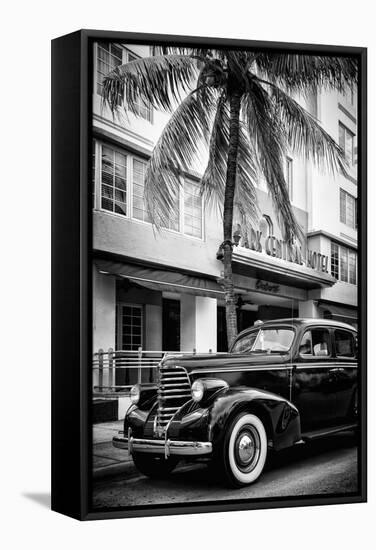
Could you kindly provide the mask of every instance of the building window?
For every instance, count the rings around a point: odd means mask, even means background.
[[[355,285],[357,281],[357,254],[353,251],[349,250],[348,253],[348,257],[349,277],[349,283]]]
[[[339,93],[339,102],[346,105],[351,107],[354,108],[356,107],[356,100],[357,94],[356,87],[351,86],[347,86],[345,90]]]
[[[202,238],[202,198],[199,185],[193,182],[185,180],[184,185],[184,234]]]
[[[122,48],[116,44],[112,43],[99,42],[97,49],[97,93],[102,96],[103,86],[103,79],[112,71],[118,66],[122,64]]]
[[[345,151],[346,158],[350,165],[355,164],[355,147],[354,149],[355,134],[349,130],[349,129],[340,122],[339,123],[339,144],[341,148]]]
[[[357,199],[342,189],[340,189],[340,221],[345,224],[354,229],[358,228],[357,227]]]
[[[331,245],[331,275],[340,281],[356,285],[357,283],[357,253],[347,247],[338,245],[332,242]]]
[[[267,237],[269,236],[273,236],[273,223],[271,219],[268,215],[263,215],[260,221],[259,228],[259,229],[263,236]]]
[[[144,197],[144,183],[146,168],[146,162],[133,158],[133,179],[132,181],[133,185],[132,189],[133,193],[133,217],[142,221],[151,222],[150,217],[146,209]]]
[[[331,275],[337,279],[339,278],[339,246],[336,244],[332,242],[331,245]]]
[[[105,210],[123,215],[127,215],[126,199],[127,201],[127,156],[107,146],[102,145],[101,152],[101,208]]]
[[[348,282],[348,251],[345,247],[340,247],[340,280],[344,282]]]
[[[120,350],[137,351],[139,347],[142,347],[143,314],[142,305],[124,304],[120,303],[117,308],[117,340],[116,347]]]
[[[136,100],[135,108],[136,112],[137,115],[141,117],[150,122],[152,122],[152,108],[150,104],[151,103],[144,103],[139,96]],[[137,56],[127,51],[127,62],[131,62],[137,60]]]
[[[93,186],[93,208],[99,208],[108,212],[130,217],[151,224],[151,218],[147,210],[144,197],[145,189],[145,178],[147,166],[146,161],[131,154],[122,152],[122,150],[97,141],[93,146],[92,168]],[[203,207],[199,184],[186,179],[182,188],[177,190],[176,195],[172,200],[173,204],[170,210],[169,218],[162,223],[162,227],[190,236],[203,238]]]
[[[149,214],[147,211],[144,197],[145,187],[144,185],[147,163],[138,159],[132,158],[133,163],[132,194],[132,203],[132,217],[150,223],[151,219]],[[179,193],[178,194],[174,206],[171,210],[170,217],[167,223],[162,224],[163,227],[176,231],[179,231],[179,218],[180,214],[179,201]]]
[[[112,43],[99,42],[97,48],[97,94],[102,95],[103,88],[103,79],[118,66],[138,59],[138,56],[137,56],[122,46]],[[138,116],[150,122],[153,122],[153,109],[149,103],[145,103],[138,97],[136,101],[135,111]]]
[[[177,194],[173,199],[173,206],[171,207],[168,221],[162,222],[162,226],[168,229],[178,232],[180,231],[180,218],[181,214],[180,201],[180,190],[177,190]]]
[[[92,208],[95,209],[96,207],[96,187],[95,183],[96,179],[96,152],[95,150],[96,144],[94,140],[92,142],[92,177],[91,181],[92,185]]]
[[[289,157],[286,157],[286,175],[285,175],[287,187],[290,199],[291,201],[293,198],[293,159]]]

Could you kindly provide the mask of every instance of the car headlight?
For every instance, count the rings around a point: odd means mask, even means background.
[[[192,385],[191,391],[192,393],[192,399],[196,402],[197,402],[201,401],[204,395],[204,392],[205,388],[204,383],[200,380],[196,380]]]
[[[140,386],[137,384],[133,386],[130,391],[130,399],[133,404],[137,404],[139,402],[140,398]]]

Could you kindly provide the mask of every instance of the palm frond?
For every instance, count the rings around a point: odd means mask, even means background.
[[[221,49],[180,46],[159,45],[155,45],[151,47],[151,54],[155,56],[158,55],[174,55],[174,54],[190,56],[197,59],[223,58],[225,54],[225,51]]]
[[[216,208],[221,215],[222,212],[224,199],[224,195],[229,137],[229,116],[228,107],[226,103],[226,96],[222,92],[218,100],[212,131],[209,143],[209,154],[208,163],[201,181],[201,191],[206,203],[209,207]]]
[[[217,210],[222,217],[223,210],[229,142],[230,112],[225,93],[222,93],[218,100],[209,147],[209,156],[208,163],[201,181],[203,195],[208,206]],[[259,215],[256,192],[257,171],[254,160],[253,147],[248,137],[246,128],[241,124],[239,136],[239,145],[237,171],[234,204],[234,223],[239,223],[245,235],[258,220]]]
[[[304,234],[295,217],[290,201],[284,175],[283,164],[287,148],[287,136],[282,125],[272,115],[274,107],[271,99],[267,93],[257,81],[249,78],[249,86],[248,93],[243,96],[242,113],[248,127],[250,139],[254,144],[260,169],[266,180],[269,191],[271,195],[276,215],[280,226],[284,231],[284,237],[289,241],[295,234],[300,240],[304,239]]]
[[[335,89],[341,92],[345,91],[347,87],[353,88],[357,84],[358,70],[358,63],[355,57],[347,57],[329,56],[267,53],[258,55],[255,61],[256,65],[261,73],[270,81],[285,88],[288,92],[298,91],[303,92],[307,90],[313,91],[319,88],[328,89]]]
[[[187,92],[191,90],[194,81],[198,74],[198,70],[195,61],[189,56],[175,54],[173,55],[157,56],[137,59],[128,63],[117,67],[103,79],[103,102],[111,107],[112,112],[116,112],[119,106],[126,102],[126,106],[132,112],[137,114],[137,102],[140,97],[145,103],[149,103],[155,108],[171,112],[175,106]]]
[[[338,170],[346,174],[347,163],[345,153],[336,142],[323,128],[319,123],[309,112],[290,96],[277,86],[269,82],[258,80],[265,86],[273,101],[274,107],[273,116],[280,120],[284,126],[290,148],[295,152],[304,156],[319,166],[324,166],[333,172]]]
[[[191,168],[197,159],[203,144],[208,141],[212,123],[216,101],[216,91],[205,88],[198,88],[190,93],[180,104],[174,112],[164,129],[154,149],[148,164],[145,176],[145,197],[147,208],[153,221],[157,227],[161,225],[165,226],[176,206],[179,189],[182,183],[181,176]]]
[[[208,51],[208,48],[202,49],[193,47],[183,46],[172,46],[164,44],[159,45],[155,44],[151,46],[151,53],[153,56],[164,55],[176,55],[174,54],[183,55],[193,55],[196,53],[200,55],[204,55],[205,56]]]
[[[256,192],[258,175],[255,150],[244,125],[242,122],[240,129],[237,174],[234,202],[234,223],[239,223],[242,229],[243,235],[248,236],[251,229],[259,222],[260,214],[258,206],[258,200]]]

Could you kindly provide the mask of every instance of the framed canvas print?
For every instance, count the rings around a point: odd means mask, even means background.
[[[52,209],[53,213],[52,414],[52,509],[79,519],[92,519],[355,502],[366,501],[366,50],[362,48],[249,41],[83,30],[52,41]]]

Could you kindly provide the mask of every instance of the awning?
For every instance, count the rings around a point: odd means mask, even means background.
[[[333,286],[337,281],[331,274],[313,269],[309,267],[285,260],[277,258],[240,246],[234,249],[233,258],[233,272],[243,275],[272,282],[272,283],[295,287],[307,290]]]
[[[94,262],[100,273],[111,275],[128,279],[138,285],[151,290],[183,293],[216,298],[223,296],[223,291],[220,285],[214,280],[203,277],[188,275],[173,271],[162,270],[125,263],[96,259]]]
[[[335,319],[339,321],[353,323],[358,321],[358,313],[357,308],[346,307],[341,305],[334,304],[320,300],[318,304],[323,313],[325,318],[330,318]]]

